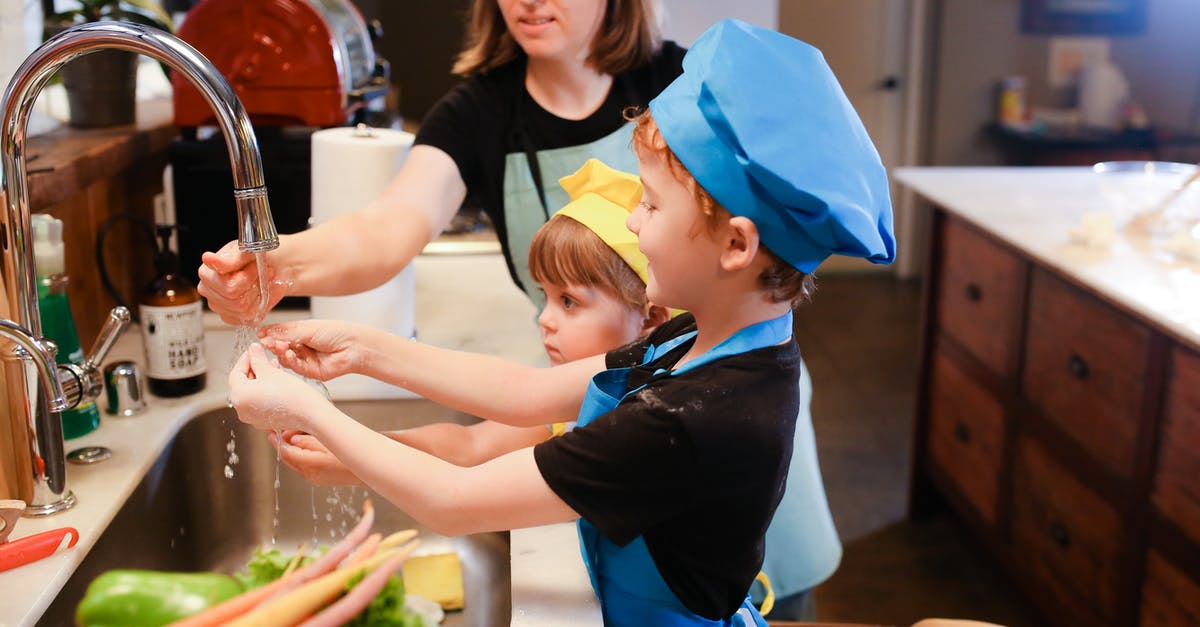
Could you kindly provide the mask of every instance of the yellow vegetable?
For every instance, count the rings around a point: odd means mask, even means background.
[[[445,553],[411,557],[406,561],[402,572],[405,588],[407,592],[426,598],[438,603],[444,610],[455,610],[464,608],[464,589],[461,563],[456,553]]]

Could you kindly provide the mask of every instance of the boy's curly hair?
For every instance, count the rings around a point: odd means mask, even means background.
[[[632,143],[638,155],[649,154],[664,160],[673,176],[690,191],[706,218],[706,226],[711,234],[721,223],[732,215],[711,196],[690,173],[667,144],[649,110],[640,110],[636,107],[628,107],[624,113],[625,119],[635,122]],[[811,299],[816,289],[815,274],[802,272],[781,259],[764,245],[760,249],[774,262],[757,277],[758,287],[765,291],[772,302],[788,302],[794,306]]]
[[[561,287],[575,285],[597,288],[617,297],[632,310],[642,311],[647,303],[645,284],[627,263],[597,235],[580,222],[565,216],[554,216],[536,232],[530,245],[528,261],[531,277],[537,282]]]

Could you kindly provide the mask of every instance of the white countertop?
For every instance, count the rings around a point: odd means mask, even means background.
[[[1168,334],[1192,346],[1200,348],[1200,264],[1179,261],[1163,247],[1164,243],[1145,236],[1118,231],[1111,247],[1091,248],[1071,242],[1068,231],[1079,224],[1083,214],[1107,210],[1094,173],[1087,167],[912,167],[894,169],[893,179],[946,210],[974,224],[1041,263],[1056,270],[1136,314]]]
[[[15,528],[14,538],[69,525],[81,532],[77,546],[52,557],[0,574],[0,627],[35,624],[178,429],[193,416],[224,405],[227,387],[222,375],[233,346],[234,330],[208,313],[206,332],[209,366],[208,384],[203,392],[177,400],[150,397],[147,410],[129,419],[104,415],[97,431],[69,442],[68,449],[101,444],[113,450],[113,458],[92,466],[68,466],[68,486],[78,498],[78,505],[65,512],[42,519],[23,518]],[[416,280],[415,325],[421,341],[443,347],[492,354],[533,365],[547,364],[535,322],[536,310],[510,280],[502,257],[497,254],[454,256],[421,255],[414,263]],[[513,626],[580,626],[601,625],[599,609],[580,557],[574,525],[566,523],[511,532]],[[145,363],[136,330],[125,334],[108,359],[129,359]],[[282,312],[267,319],[295,317],[296,313]]]

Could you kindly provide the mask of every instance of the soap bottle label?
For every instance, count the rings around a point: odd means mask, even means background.
[[[139,309],[142,334],[147,356],[146,375],[151,378],[171,380],[187,378],[205,373],[207,369],[204,347],[204,333],[201,301],[183,305],[167,306],[140,305]]]

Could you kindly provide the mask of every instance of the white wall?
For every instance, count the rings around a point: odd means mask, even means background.
[[[665,39],[674,41],[683,46],[689,46],[705,30],[717,21],[726,18],[736,18],[758,26],[774,30],[778,30],[778,0],[739,0],[735,2],[728,0],[663,0],[666,18],[664,26]]]

